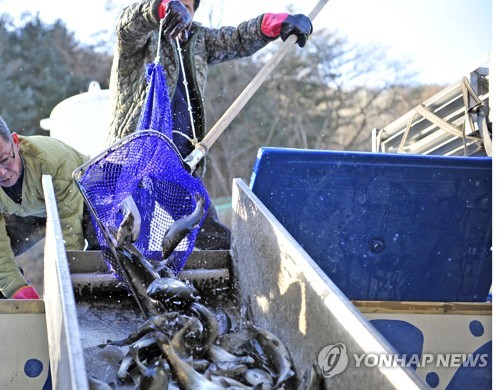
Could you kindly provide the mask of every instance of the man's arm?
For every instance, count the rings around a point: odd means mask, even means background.
[[[313,30],[312,24],[308,17],[301,14],[291,15],[285,13],[281,14],[273,14],[267,13],[253,19],[241,23],[236,27],[223,27],[219,29],[205,29],[205,38],[208,55],[208,62],[212,64],[252,55],[270,42],[280,36],[284,42],[291,34],[297,35],[299,47],[303,47]]]
[[[214,64],[235,59],[246,57],[252,55],[275,39],[263,34],[261,30],[263,15],[258,17],[241,23],[236,27],[232,27],[226,26],[219,29],[205,28],[205,43],[208,56],[207,59],[209,64]]]
[[[2,213],[0,213],[0,291],[5,297],[10,298],[21,288],[27,285],[27,283],[21,273],[14,259],[14,255],[11,248],[9,236],[7,234],[4,217]]]
[[[119,51],[129,54],[133,54],[138,51],[142,50],[150,38],[150,33],[158,29],[160,20],[158,14],[158,7],[162,0],[147,0],[133,4],[122,11],[120,15],[116,30],[118,41],[117,43]]]

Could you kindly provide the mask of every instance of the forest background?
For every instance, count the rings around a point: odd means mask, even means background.
[[[360,47],[334,31],[319,29],[314,32],[304,49],[291,51],[224,132],[209,153],[206,187],[213,198],[230,197],[232,178],[242,178],[248,182],[258,150],[261,146],[360,151],[371,150],[371,129],[384,127],[447,85],[420,85],[411,70],[411,63],[389,58],[382,47]],[[40,128],[40,120],[49,117],[52,110],[59,102],[71,96],[87,91],[90,81],[97,80],[103,89],[108,88],[115,39],[112,33],[102,34],[91,44],[79,42],[61,19],[51,23],[44,23],[38,15],[26,14],[21,23],[16,23],[4,13],[0,18],[0,113],[12,130],[24,135],[49,134]],[[205,97],[208,129],[217,121],[263,66],[276,46],[263,50],[251,57],[210,67]]]

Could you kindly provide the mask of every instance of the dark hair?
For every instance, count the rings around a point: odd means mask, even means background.
[[[195,0],[194,3],[194,10],[196,11],[198,9],[200,2],[200,0]]]
[[[7,125],[3,119],[4,118],[0,117],[0,137],[5,141],[10,141],[11,137],[11,133]]]

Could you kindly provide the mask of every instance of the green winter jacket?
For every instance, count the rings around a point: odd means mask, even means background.
[[[9,298],[21,287],[27,284],[15,262],[9,238],[6,232],[4,214],[14,214],[22,217],[29,216],[46,217],[46,210],[42,185],[42,175],[50,175],[52,178],[66,250],[81,250],[84,246],[84,240],[82,228],[83,198],[72,178],[73,171],[89,159],[69,146],[53,138],[42,136],[33,136],[27,137],[19,136],[20,146],[20,154],[24,167],[24,174],[22,192],[22,203],[17,205],[0,187],[0,291],[5,297]]]
[[[156,58],[159,22],[157,10],[161,0],[146,0],[125,8],[120,15],[117,27],[117,40],[110,80],[110,89],[112,97],[112,118],[108,143],[112,143],[135,131],[147,90],[147,84],[145,78],[145,68],[148,63],[152,63]],[[203,98],[208,65],[215,64],[252,55],[274,39],[266,37],[261,31],[262,15],[254,19],[242,23],[235,27],[223,27],[219,29],[210,29],[193,22],[189,39],[182,47],[187,81],[191,89],[191,97],[197,136],[200,140],[206,132]],[[161,41],[160,62],[166,74],[165,75],[171,98],[179,77],[179,63],[174,41],[169,41],[163,36]]]

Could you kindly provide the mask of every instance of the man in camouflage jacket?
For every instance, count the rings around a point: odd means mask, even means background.
[[[219,63],[252,55],[279,36],[284,40],[291,34],[297,35],[299,46],[303,47],[308,37],[312,32],[312,24],[305,15],[273,14],[265,14],[241,23],[237,27],[207,28],[191,21],[201,0],[145,0],[125,8],[120,15],[117,27],[117,42],[111,74],[110,85],[112,96],[112,119],[109,137],[110,144],[135,131],[147,93],[147,84],[145,80],[145,66],[156,58],[160,19],[164,19],[164,27],[159,54],[160,62],[164,70],[171,99],[174,136],[174,142],[184,158],[194,149],[190,141],[174,132],[179,131],[192,138],[191,125],[181,72],[174,38],[180,36],[182,43],[182,53],[196,133],[196,137],[200,140],[204,137],[206,129],[203,99],[208,65]],[[229,249],[230,230],[218,222],[215,210],[211,208],[198,237],[197,246],[203,249]],[[204,236],[208,231],[212,232],[210,237]]]

